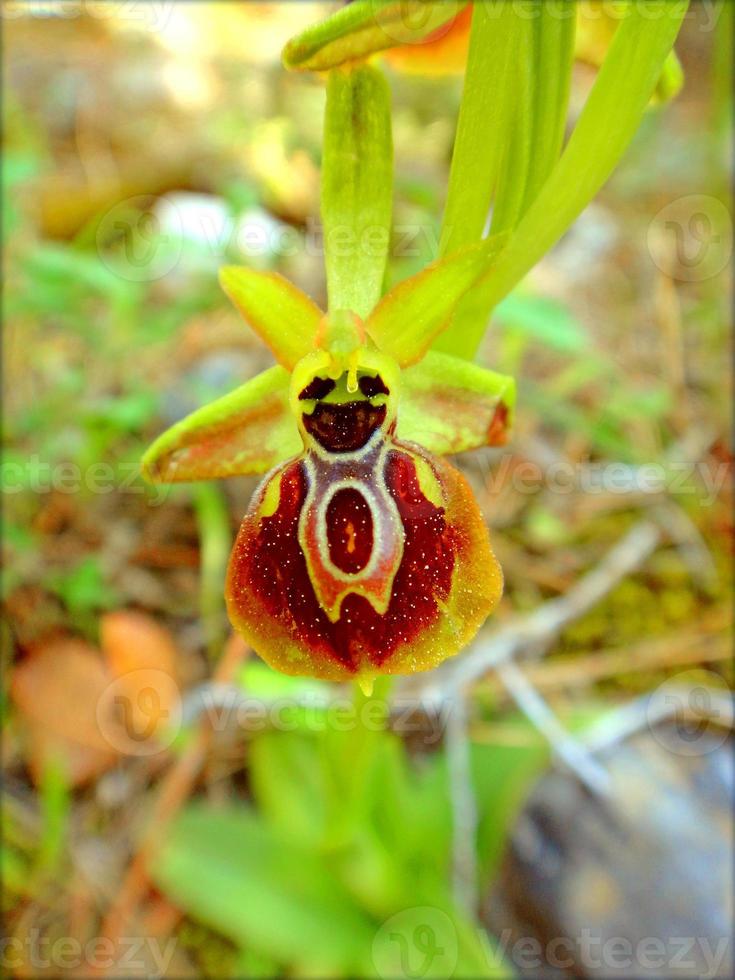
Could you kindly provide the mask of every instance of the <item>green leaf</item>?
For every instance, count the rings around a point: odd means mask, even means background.
[[[435,2],[428,0],[356,0],[322,22],[309,28],[287,43],[282,55],[284,65],[291,69],[327,70],[401,44],[417,43],[454,18],[465,5],[465,0],[442,0]]]
[[[200,544],[200,568],[199,575],[200,597],[200,616],[209,655],[213,658],[219,655],[226,640],[225,627],[227,620],[224,597],[227,566],[232,545],[229,510],[223,488],[215,483],[201,483],[196,486],[192,494]]]
[[[431,350],[420,362],[403,371],[397,430],[397,437],[417,442],[436,454],[456,453],[489,445],[500,445],[506,441],[508,429],[512,421],[512,411],[515,400],[515,383],[512,378],[489,371],[471,362]]]
[[[618,23],[618,15],[614,9],[606,9],[606,4],[597,2],[578,5],[576,18],[577,36],[575,47],[575,59],[598,69],[603,62]],[[681,88],[684,79],[682,66],[673,50],[667,58],[649,105],[653,106],[661,104],[675,97]],[[725,6],[729,6],[729,0],[725,0]]]
[[[477,349],[491,311],[498,303],[561,236],[607,180],[633,137],[657,84],[678,32],[687,7],[687,0],[672,0],[655,21],[644,10],[645,4],[638,0],[626,7],[606,58],[568,143],[545,183],[514,231],[509,242],[490,271],[472,292],[473,322],[469,321],[461,337],[453,329],[441,346],[452,343],[455,351],[471,357]]]
[[[568,108],[574,52],[576,13],[575,6],[560,7],[557,3],[541,2],[538,16],[533,20],[533,66],[531,76],[532,123],[531,144],[522,212],[526,210],[537,195],[559,157],[564,137]]]
[[[356,907],[344,887],[332,876],[317,852],[297,845],[260,820],[244,805],[214,810],[194,804],[181,813],[167,832],[165,844],[152,864],[153,879],[176,904],[241,947],[250,948],[291,968],[297,974],[308,969],[311,974],[365,975],[374,928],[369,918]]]
[[[556,350],[569,354],[590,354],[590,341],[582,326],[564,305],[547,297],[530,295],[515,291],[500,302],[496,309],[497,321],[503,325],[505,330],[516,330],[526,336],[537,340]]]
[[[516,22],[514,29],[515,40],[514,63],[511,71],[513,88],[513,109],[508,128],[500,135],[504,146],[493,208],[491,233],[498,233],[514,228],[521,214],[532,156],[535,151],[533,144],[534,107],[535,69],[534,58],[535,38],[534,19],[528,19],[515,13]],[[541,12],[536,4],[536,15]]]
[[[42,770],[40,798],[42,821],[42,832],[36,868],[48,874],[56,870],[62,855],[66,838],[68,834],[71,805],[70,788],[65,768],[60,759],[52,755],[45,760]]]
[[[322,169],[321,211],[323,224],[325,259],[330,313],[348,309],[365,319],[380,297],[389,247],[392,205],[392,145],[389,89],[381,72],[374,67],[362,65],[354,68],[332,70],[328,78]]]
[[[279,363],[289,370],[307,353],[313,349],[313,339],[323,312],[308,296],[283,277],[273,272],[261,272],[240,266],[228,266],[220,270],[219,278],[223,289],[254,331],[259,335],[272,351]]]
[[[503,4],[491,15],[486,5],[478,4],[473,11],[468,59],[453,154],[439,249],[440,257],[449,254],[464,246],[479,240],[483,235],[502,155],[503,137],[511,117],[511,110],[515,116],[516,91],[514,86],[513,57],[516,51],[516,14],[511,4]]]
[[[504,53],[506,61],[505,78],[494,81],[495,101],[495,142],[485,149],[479,140],[465,150],[476,154],[475,167],[486,158],[493,181],[497,174],[497,185],[490,233],[499,233],[514,228],[535,197],[558,159],[564,135],[574,51],[575,10],[573,4],[559,10],[558,5],[541,2],[536,5],[534,18],[525,18],[510,4],[501,8],[506,21],[498,26],[496,12],[481,4],[476,8],[473,27],[480,34],[484,20],[488,22],[483,31],[490,34],[490,44],[500,45],[498,60]],[[435,344],[437,349],[468,358],[472,357],[490,316],[479,290],[473,290],[459,303],[451,324]],[[470,59],[462,109],[474,99],[481,105],[490,89],[493,65],[474,79],[470,73],[473,67]],[[484,227],[488,206],[464,189],[463,215],[478,209]],[[477,237],[482,233],[480,217],[456,219],[472,225]],[[470,164],[465,164],[469,179],[482,180],[477,176],[472,177]]]
[[[48,575],[45,584],[62,599],[72,616],[81,616],[93,610],[114,608],[121,600],[116,590],[107,584],[106,576],[96,555],[87,555],[71,569],[67,568],[63,572],[55,570]]]
[[[300,732],[269,731],[259,734],[251,744],[249,762],[250,779],[255,800],[270,825],[285,836],[315,848],[320,842],[325,832],[325,794],[324,777],[316,740]],[[326,712],[315,709],[321,722],[326,725]]]
[[[499,869],[501,858],[519,811],[533,783],[549,761],[548,745],[523,718],[504,726],[504,740],[471,745],[471,762],[473,781],[479,809],[478,840],[478,861],[483,885],[489,884]]]
[[[413,765],[409,759],[404,742],[393,736],[381,740],[378,752],[378,764],[374,769],[371,791],[374,824],[401,866],[414,871],[406,885],[407,891],[416,893],[419,888],[439,889],[446,886],[450,862],[451,840],[451,813],[445,767],[438,752],[422,760],[420,765]]]
[[[446,328],[454,308],[461,297],[492,264],[507,239],[505,236],[494,236],[484,241],[464,248],[450,256],[432,263],[419,273],[399,283],[385,295],[366,322],[366,330],[380,349],[394,357],[401,366],[413,364],[423,356],[439,333]]]
[[[273,366],[234,391],[196,411],[164,432],[148,449],[142,460],[143,475],[152,482],[175,482],[199,480],[265,472],[281,461],[299,453],[303,446],[288,403],[289,373],[279,366]]]

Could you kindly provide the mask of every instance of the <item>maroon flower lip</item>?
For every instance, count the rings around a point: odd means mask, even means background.
[[[413,458],[394,448],[384,464],[384,476],[399,513],[405,549],[388,608],[381,616],[363,594],[351,593],[344,599],[339,620],[331,622],[317,600],[304,555],[294,532],[307,496],[307,479],[302,461],[293,462],[283,473],[278,510],[242,531],[235,549],[230,573],[238,616],[249,619],[247,609],[262,604],[267,614],[255,617],[264,629],[271,622],[300,637],[300,641],[354,675],[366,662],[378,669],[400,646],[408,644],[440,616],[438,603],[446,600],[450,590],[457,553],[461,547],[456,530],[446,523],[444,507],[436,507],[422,495]],[[367,564],[373,548],[373,531],[369,508],[358,490],[352,488],[339,490],[332,498],[327,519],[327,540],[330,558],[342,571],[354,574]]]
[[[231,620],[268,663],[284,672],[340,680],[430,669],[465,646],[496,603],[502,590],[502,575],[491,550],[485,526],[467,483],[449,464],[408,445],[395,441],[376,450],[381,463],[338,462],[305,456],[283,465],[260,489],[242,523],[228,569],[227,598]],[[309,522],[309,507],[318,507],[333,478],[341,482],[330,499],[323,518]],[[385,608],[376,607],[376,583],[386,577],[390,588]],[[319,596],[344,592],[334,616]],[[365,578],[377,548],[381,553],[371,578]],[[381,507],[388,503],[396,518],[381,519]],[[387,534],[395,536],[395,548],[385,548]],[[342,480],[343,473],[357,468],[351,481]],[[308,504],[317,480],[321,489]],[[299,535],[299,525],[307,521],[304,535]],[[274,509],[271,488],[278,492]],[[422,482],[422,475],[430,471],[432,477]],[[397,564],[389,560],[399,553]]]
[[[376,430],[383,425],[386,415],[386,405],[374,406],[365,400],[336,404],[319,402],[311,415],[304,414],[302,418],[305,429],[321,446],[330,452],[339,453],[357,451],[365,445]]]

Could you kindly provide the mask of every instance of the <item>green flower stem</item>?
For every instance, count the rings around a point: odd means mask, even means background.
[[[354,726],[348,731],[329,730],[322,740],[323,760],[326,770],[325,784],[328,788],[327,805],[329,814],[326,847],[339,848],[349,843],[357,827],[364,822],[364,806],[366,790],[380,740],[385,736],[389,715],[389,696],[393,678],[387,674],[376,678],[373,693],[366,695],[357,682],[353,686],[353,708]],[[371,722],[370,727],[365,723],[369,711]]]
[[[390,95],[386,80],[377,68],[363,64],[330,70],[327,86],[322,172],[321,210],[323,225],[329,311],[350,310],[365,319],[380,298],[389,248],[392,206],[392,148]]]
[[[209,656],[214,659],[220,656],[225,637],[226,616],[224,603],[225,577],[231,546],[230,519],[222,489],[214,483],[200,483],[193,488],[193,499],[200,539],[201,568],[200,577],[200,613],[206,637]]]

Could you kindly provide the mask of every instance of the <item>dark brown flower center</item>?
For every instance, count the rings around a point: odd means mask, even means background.
[[[386,415],[386,405],[373,406],[367,400],[342,403],[319,402],[311,415],[303,415],[304,428],[326,449],[335,453],[356,451],[364,446],[375,431],[384,423]]]

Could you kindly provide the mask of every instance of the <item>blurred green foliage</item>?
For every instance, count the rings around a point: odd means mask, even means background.
[[[305,726],[292,717],[294,731],[266,730],[253,738],[248,753],[252,804],[213,808],[192,804],[175,822],[155,866],[156,882],[183,908],[240,947],[261,956],[276,971],[375,976],[376,941],[397,946],[396,936],[379,938],[382,923],[402,910],[425,906],[443,912],[451,919],[458,943],[458,975],[508,976],[466,912],[457,907],[449,889],[452,846],[452,820],[446,754],[442,749],[412,762],[401,738],[356,724],[347,703],[341,730],[325,709],[311,708]],[[531,781],[547,761],[547,746],[519,719],[516,729],[517,743],[472,744],[472,776],[481,818],[476,839],[484,887],[498,869],[504,840]],[[366,757],[364,741],[371,743]]]

